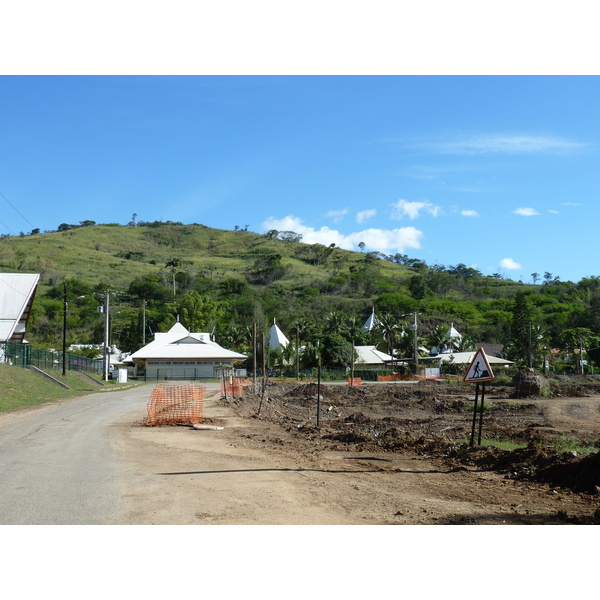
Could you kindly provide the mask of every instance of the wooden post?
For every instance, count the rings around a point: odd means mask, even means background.
[[[321,377],[321,365],[319,361],[318,368],[318,373],[317,394],[317,420],[316,418],[317,425],[317,429],[320,425],[320,399]]]
[[[266,365],[265,350],[265,336],[263,332],[262,337],[262,383],[261,398],[259,403],[259,407],[257,412],[257,416],[259,416],[261,411],[262,405],[264,399],[266,386],[266,370],[265,363]]]
[[[256,381],[257,359],[257,326],[255,321],[253,324],[253,389],[256,393]]]
[[[352,347],[351,366],[351,386],[354,386],[354,362],[355,350],[354,341],[352,341]]]

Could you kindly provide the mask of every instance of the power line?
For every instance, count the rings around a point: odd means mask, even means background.
[[[0,192],[0,194],[13,209],[33,228],[34,228],[33,224],[10,202],[2,192]]]
[[[1,221],[0,220],[0,225],[4,226],[8,231],[14,235],[14,233],[6,224]]]

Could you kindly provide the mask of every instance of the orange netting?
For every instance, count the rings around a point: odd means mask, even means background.
[[[252,385],[252,380],[247,379],[243,380],[234,377],[232,381],[228,380],[222,380],[221,385],[221,396],[227,398],[242,398],[243,394],[243,388]]]
[[[348,386],[360,386],[362,381],[361,378],[348,378],[347,381]]]
[[[195,384],[180,385],[166,384],[157,384],[152,393],[148,405],[148,416],[146,424],[150,426],[159,425],[192,425],[202,422],[205,387]]]

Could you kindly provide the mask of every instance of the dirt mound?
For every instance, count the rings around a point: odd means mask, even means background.
[[[548,483],[554,486],[564,487],[576,491],[596,494],[600,492],[600,453],[598,453],[580,458],[569,453],[560,460],[547,466],[539,471],[536,475],[537,480]]]

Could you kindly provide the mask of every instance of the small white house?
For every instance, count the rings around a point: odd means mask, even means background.
[[[130,355],[128,360],[134,363],[136,375],[154,379],[170,378],[191,379],[213,378],[219,375],[219,369],[225,367],[233,369],[236,364],[246,359],[245,355],[226,349],[210,339],[210,333],[191,333],[180,323],[176,323],[167,333],[156,333],[154,341]]]

